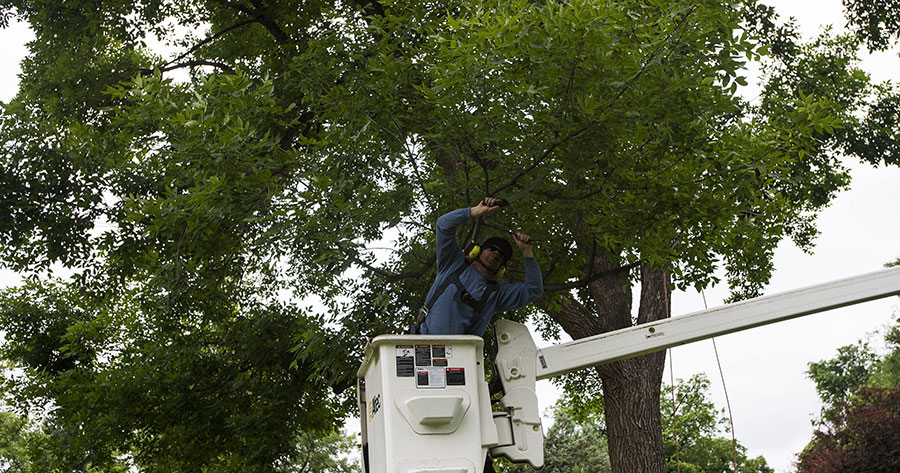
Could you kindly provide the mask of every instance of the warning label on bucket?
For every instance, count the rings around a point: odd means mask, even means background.
[[[465,385],[465,368],[452,367],[453,350],[451,345],[426,345],[395,345],[395,368],[397,377],[415,378],[416,388],[443,388],[449,385],[458,386]]]
[[[445,368],[441,367],[419,367],[416,371],[416,388],[442,388],[446,387],[447,383]]]
[[[436,359],[447,359],[452,358],[452,346],[446,345],[432,345],[432,357]]]
[[[431,345],[415,345],[415,366],[431,366]]]
[[[414,347],[411,345],[398,345],[395,347],[396,371],[396,377],[413,377],[415,373],[414,358]]]
[[[465,386],[465,368],[446,368],[446,382],[448,386]]]

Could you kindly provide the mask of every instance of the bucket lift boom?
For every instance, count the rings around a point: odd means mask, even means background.
[[[416,460],[399,460],[392,465],[386,457],[403,456],[401,447],[387,445],[385,437],[376,440],[387,452],[378,452],[378,461],[371,466],[365,461],[367,473],[482,473],[477,454],[470,454],[468,459],[439,458],[444,451],[451,456],[455,453],[452,437],[469,416],[472,423],[468,432],[481,432],[480,440],[472,443],[470,451],[490,452],[516,462],[526,462],[536,468],[543,467],[543,434],[535,391],[536,380],[547,379],[577,370],[670,348],[679,345],[881,298],[900,294],[900,267],[880,271],[653,322],[539,349],[526,325],[501,319],[494,326],[499,347],[495,363],[503,388],[500,410],[489,415],[490,409],[483,404],[490,403],[484,379],[473,379],[469,392],[463,392],[465,381],[460,381],[461,367],[449,367],[441,369],[433,361],[449,366],[447,359],[425,356],[423,347],[440,348],[443,357],[446,345],[457,344],[461,347],[480,337],[450,336],[442,340],[430,340],[435,337],[376,336],[366,351],[366,360],[358,373],[365,383],[361,382],[360,407],[362,412],[364,444],[373,445],[371,430],[367,433],[367,425],[376,426],[380,436],[390,437],[388,430],[407,426],[422,435],[414,436],[416,443],[421,438],[425,443],[417,444]],[[373,399],[380,406],[390,401],[381,397],[381,390],[386,394],[396,384],[397,392],[393,396],[398,419],[379,420],[369,408],[369,422],[364,418]],[[468,370],[478,378],[484,371],[476,353],[474,367]],[[403,346],[417,350],[414,359],[400,357]],[[416,373],[416,382],[400,380],[402,365],[404,372]],[[369,381],[380,356],[383,369]],[[453,376],[462,386],[449,387],[445,380]],[[379,392],[366,395],[363,387],[376,386]],[[424,446],[430,442],[438,445],[430,450]],[[364,458],[369,456],[368,447],[364,445]],[[438,425],[447,425],[453,428],[438,429]],[[396,371],[386,365],[396,364]],[[431,385],[430,378],[440,381]],[[469,439],[471,434],[459,436]],[[381,351],[371,348],[381,346]]]

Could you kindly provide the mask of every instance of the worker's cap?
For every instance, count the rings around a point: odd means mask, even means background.
[[[486,240],[481,246],[482,250],[488,247],[494,247],[500,250],[500,252],[503,256],[503,263],[504,265],[511,259],[512,255],[512,245],[506,240],[502,238],[498,237],[491,237]]]

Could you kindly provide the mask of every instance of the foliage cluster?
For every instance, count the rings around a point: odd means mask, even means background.
[[[28,423],[27,419],[18,416],[11,412],[5,411],[0,411],[0,469],[5,472],[49,473],[53,471],[49,466],[53,464],[53,451],[50,447],[49,436]]]
[[[304,325],[316,320],[298,316],[291,306],[255,307],[247,313],[204,311],[204,315],[222,315],[214,322],[188,316],[157,320],[143,319],[139,299],[104,313],[89,309],[97,303],[62,285],[30,283],[8,292],[0,305],[0,315],[6,340],[1,355],[14,363],[24,374],[8,380],[13,403],[21,411],[35,415],[50,412],[44,424],[58,451],[53,461],[74,471],[89,468],[114,468],[127,458],[144,471],[249,471],[257,465],[279,465],[296,456],[298,431],[328,432],[337,407],[322,398],[322,387],[308,381],[318,375],[301,365],[292,369],[294,336],[321,337],[321,327]],[[41,293],[41,299],[19,295]]]
[[[813,440],[805,450],[799,454],[796,465],[798,473],[833,473],[853,471],[879,473],[896,472],[900,467],[900,386],[885,388],[874,386],[864,386],[848,399],[835,406],[829,413],[828,420],[823,427],[815,432]]]
[[[673,386],[664,386],[661,400],[667,468],[669,472],[699,473],[713,471],[734,471],[734,462],[737,461],[737,471],[749,473],[775,473],[762,456],[752,458],[748,457],[746,447],[726,436],[730,433],[730,424],[723,409],[717,409],[709,398],[709,380],[702,374],[697,374],[686,380],[678,380],[674,388],[675,393],[674,404],[672,397]]]
[[[897,37],[900,36],[900,3],[896,0],[886,0],[875,2],[865,2],[854,0],[842,0],[846,13],[848,26],[867,44],[870,51],[886,49],[897,41]]]
[[[834,358],[809,364],[808,374],[815,384],[823,405],[821,418],[810,444],[798,455],[796,465],[797,473],[822,473],[846,471],[895,471],[900,465],[900,392],[900,319],[887,330],[884,338],[889,351],[879,356],[865,341],[839,348]]]
[[[611,469],[604,425],[601,418],[578,419],[568,411],[567,407],[557,406],[554,412],[554,422],[546,433],[545,446],[545,464],[542,471],[546,473],[611,473]],[[498,472],[509,473],[533,473],[533,469],[526,465],[511,464],[503,460],[495,460],[495,468]]]
[[[887,327],[884,336],[885,354],[880,354],[870,346],[869,342],[861,340],[855,344],[838,348],[835,358],[809,363],[807,373],[810,379],[815,383],[817,392],[823,403],[823,416],[826,420],[828,412],[834,408],[847,402],[860,388],[871,385],[883,388],[891,388],[900,385],[900,317],[892,325]]]
[[[660,398],[666,468],[670,472],[680,471],[685,472],[734,471],[734,460],[738,465],[738,471],[750,473],[774,473],[763,457],[748,458],[746,447],[737,442],[733,444],[729,434],[729,423],[723,409],[717,409],[710,398],[710,383],[704,374],[697,374],[686,380],[679,379],[674,387],[675,404],[672,397],[673,386],[664,385]],[[604,471],[588,452],[595,452],[597,456],[606,452],[606,428],[602,413],[602,403],[595,402],[600,396],[586,399],[564,397],[556,407],[554,423],[548,434],[547,465],[559,463],[566,466],[555,471],[574,471],[579,468],[586,472]],[[526,469],[510,470],[525,473]],[[576,450],[576,446],[585,450]]]

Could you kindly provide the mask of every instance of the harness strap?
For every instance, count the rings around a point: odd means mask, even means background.
[[[410,331],[411,334],[420,334],[420,327],[438,298],[446,291],[450,284],[454,284],[458,290],[456,297],[474,310],[476,315],[481,314],[487,301],[493,292],[497,290],[499,283],[491,280],[487,280],[487,286],[481,299],[476,301],[468,292],[459,279],[461,274],[468,266],[468,264],[462,265],[447,278],[442,283],[434,293],[432,297],[419,312],[417,319],[413,327]],[[466,328],[466,333],[470,333],[475,327],[471,326]],[[477,323],[477,317],[472,321]]]
[[[468,266],[468,264],[463,264],[446,279],[442,283],[435,292],[430,300],[425,304],[425,311],[429,312],[438,299],[445,291],[450,284],[455,284],[460,291],[465,290],[461,283],[459,278],[461,274]]]
[[[482,296],[481,300],[476,300],[467,292],[465,288],[458,279],[454,283],[458,289],[457,295],[455,297],[456,301],[461,301],[476,311],[476,313],[480,313],[483,309],[489,296],[496,288],[498,284],[496,281],[487,280],[487,286]]]
[[[463,289],[461,284],[457,284],[457,286],[460,290],[459,295],[464,298],[468,295],[469,301],[463,300],[468,305],[474,309],[474,313],[476,316],[471,320],[471,324],[466,328],[465,333],[468,334],[474,334],[475,325],[477,325],[480,320],[479,316],[482,312],[486,303],[493,292],[499,287],[499,283],[497,281],[489,280],[487,282],[487,286],[481,299],[477,301],[473,300],[470,294]]]
[[[420,327],[438,298],[440,297],[451,283],[459,283],[459,277],[464,270],[469,266],[465,264],[462,265],[447,278],[441,284],[434,293],[431,299],[427,301],[424,307],[419,310],[418,316],[414,326],[410,329],[410,334],[420,334]]]

